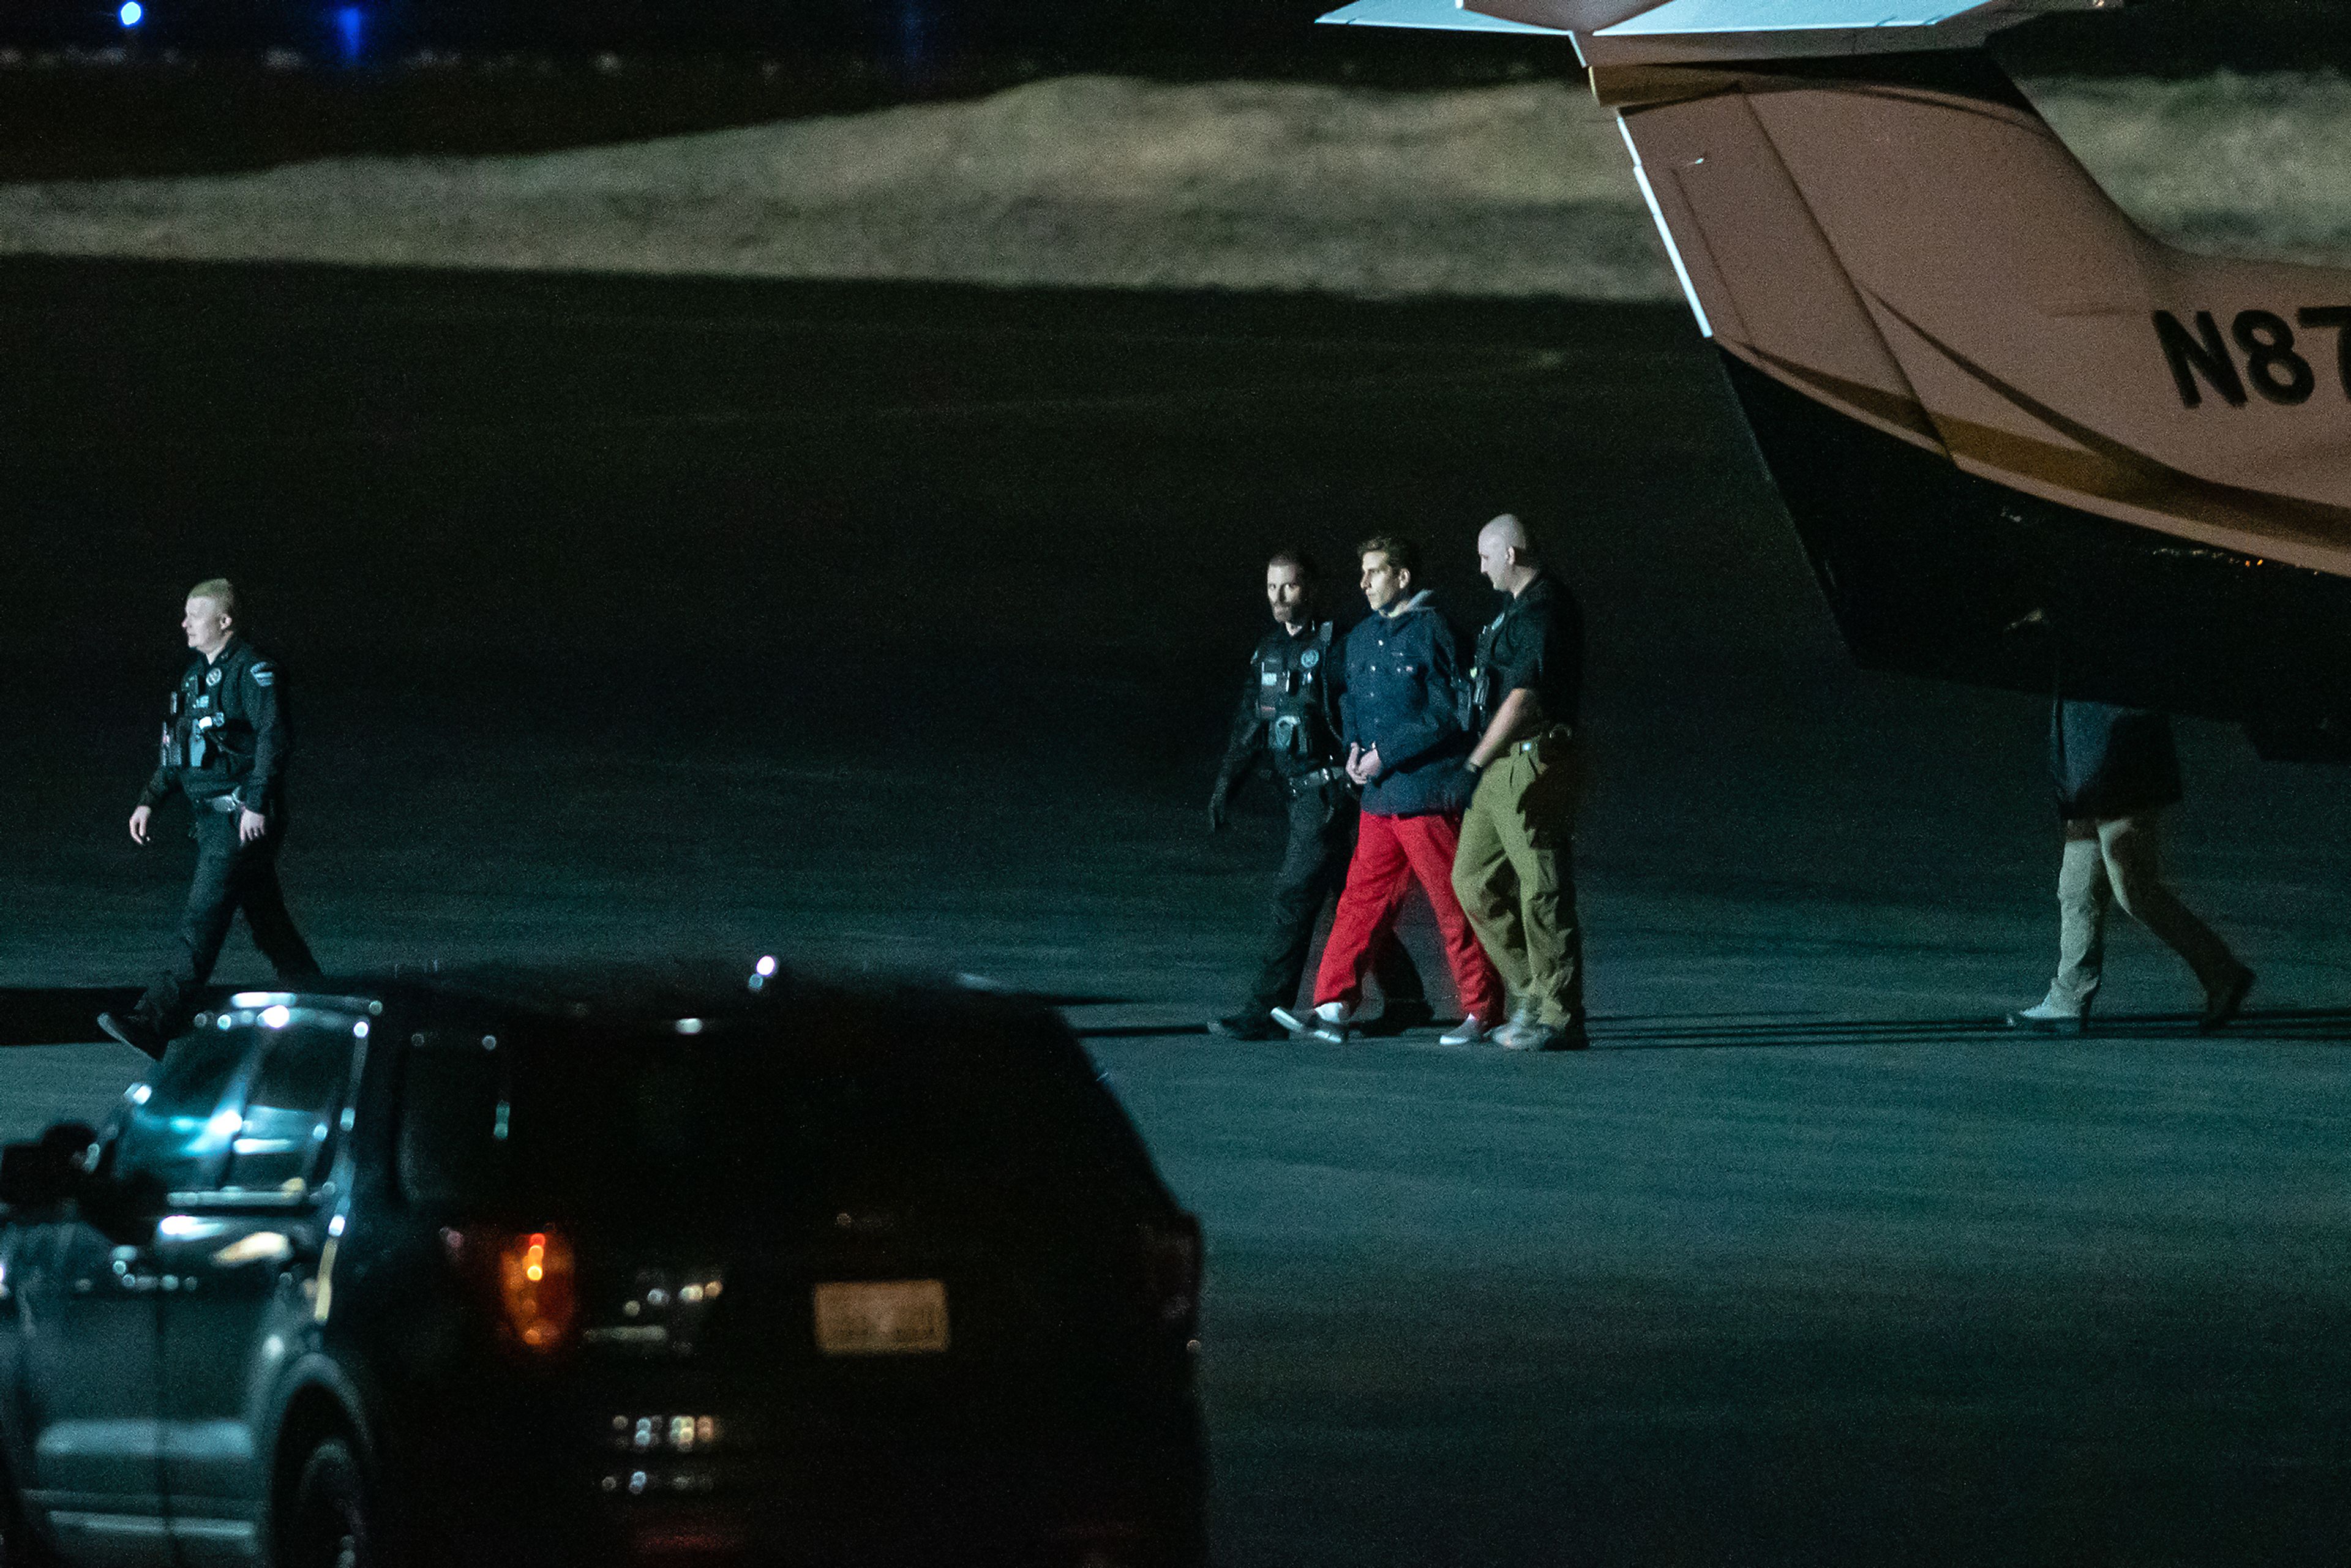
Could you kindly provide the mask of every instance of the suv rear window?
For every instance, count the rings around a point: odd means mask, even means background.
[[[819,1220],[843,1193],[918,1195],[928,1207],[1081,1206],[1127,1197],[1155,1181],[1138,1139],[1074,1042],[1050,1022],[1018,1018],[910,1017],[884,1027],[844,1009],[831,1015],[714,1028],[700,1036],[600,1034],[545,1025],[484,1050],[479,1036],[413,1047],[407,1057],[401,1141],[402,1184],[413,1200],[468,1206],[589,1201],[615,1217],[752,1209],[788,1221],[794,1207]]]

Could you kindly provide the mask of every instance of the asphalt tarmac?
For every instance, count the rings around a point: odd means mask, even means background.
[[[1,998],[0,1133],[104,1108],[137,1065],[119,1048],[71,1043],[78,988],[136,983],[168,931],[188,859],[176,837],[136,852],[121,828],[147,764],[185,585],[224,570],[246,586],[255,636],[285,663],[302,731],[286,873],[297,916],[336,967],[518,956],[777,951],[799,963],[961,972],[1062,997],[1210,1241],[1204,1384],[1216,1456],[1218,1561],[1235,1564],[2318,1562],[2342,1558],[2351,1416],[2345,1094],[2351,1000],[2341,774],[2260,764],[2231,732],[2181,726],[2190,794],[2172,841],[2180,886],[2262,972],[2252,1017],[2224,1038],[2194,1037],[2186,971],[2132,929],[2113,941],[2102,1031],[2081,1043],[2014,1040],[1991,1020],[2038,995],[2052,960],[2056,831],[2042,776],[2040,701],[1861,674],[1845,663],[1704,351],[1680,311],[24,264],[0,267],[0,503],[14,556],[9,766],[0,772],[0,984],[45,994]],[[1271,545],[1300,537],[1337,564],[1362,534],[1406,528],[1437,550],[1436,586],[1465,624],[1489,612],[1470,539],[1505,505],[1544,518],[1590,613],[1595,787],[1579,843],[1596,1050],[1530,1061],[1410,1039],[1346,1049],[1228,1045],[1198,1032],[1243,983],[1279,830],[1267,800],[1212,838],[1201,810]],[[221,978],[260,977],[240,936]]]

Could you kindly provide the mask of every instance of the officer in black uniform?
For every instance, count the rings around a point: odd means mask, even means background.
[[[276,867],[285,824],[284,783],[289,742],[279,669],[235,631],[236,591],[227,580],[214,578],[190,591],[183,623],[192,655],[170,699],[158,767],[129,821],[133,841],[146,844],[153,809],[178,794],[189,801],[198,860],[180,932],[181,952],[127,1015],[99,1014],[99,1025],[111,1037],[157,1058],[193,1014],[196,992],[209,978],[235,912],[242,907],[256,945],[275,967],[280,984],[297,986],[317,979],[319,969],[287,910]]]
[[[1230,1038],[1262,1040],[1287,1034],[1270,1017],[1272,1009],[1295,1005],[1316,923],[1325,904],[1341,890],[1352,854],[1359,813],[1355,790],[1346,773],[1337,714],[1344,671],[1332,623],[1312,615],[1313,564],[1302,550],[1284,549],[1267,563],[1266,593],[1276,624],[1253,653],[1246,685],[1208,806],[1211,831],[1227,826],[1228,797],[1259,762],[1288,797],[1290,816],[1289,840],[1273,894],[1271,925],[1258,978],[1243,1010],[1210,1023],[1211,1031]],[[1433,1019],[1420,977],[1405,951],[1390,936],[1379,947],[1373,972],[1384,998],[1384,1010],[1368,1032],[1393,1033]]]

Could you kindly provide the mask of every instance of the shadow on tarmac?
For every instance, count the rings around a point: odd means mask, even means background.
[[[2085,1037],[2053,1037],[2011,1029],[2001,1017],[1881,1019],[1816,1019],[1805,1022],[1715,1022],[1702,1018],[1687,1022],[1684,1016],[1600,1018],[1592,1021],[1593,1051],[1643,1051],[1739,1048],[1780,1048],[1941,1042],[1953,1040],[2008,1039],[2022,1043],[2061,1045],[2094,1041],[2201,1039],[2316,1043],[2351,1042],[2351,1009],[2305,1009],[2245,1012],[2222,1033],[2201,1036],[2193,1013],[2129,1013],[2101,1017]],[[1137,1024],[1077,1028],[1073,1031],[1083,1040],[1206,1036],[1209,1031],[1206,1024]],[[1405,1043],[1429,1043],[1406,1035]]]
[[[2221,1032],[2208,1037],[2198,1032],[2196,1014],[2145,1012],[2098,1016],[2083,1037],[2050,1036],[2012,1029],[1999,1015],[1922,1019],[1822,1019],[1810,1022],[1684,1023],[1622,1018],[1593,1019],[1594,1049],[1667,1049],[1928,1043],[1951,1039],[2011,1039],[2022,1043],[2062,1045],[2086,1040],[2148,1040],[2179,1038],[2324,1042],[2351,1039],[2351,1008],[2247,1011]]]

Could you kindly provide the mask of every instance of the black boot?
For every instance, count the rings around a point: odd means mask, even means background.
[[[1207,1026],[1208,1032],[1218,1037],[1242,1040],[1260,1041],[1281,1037],[1285,1032],[1273,1019],[1269,1012],[1249,1010],[1210,1020]]]
[[[110,1012],[100,1012],[96,1020],[100,1030],[112,1039],[141,1052],[152,1059],[161,1061],[164,1054],[168,1042],[160,1028],[135,1011],[119,1018]]]

